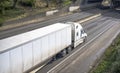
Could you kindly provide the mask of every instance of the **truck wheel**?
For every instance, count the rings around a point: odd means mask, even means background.
[[[83,42],[85,43],[87,41],[87,37],[85,37]]]
[[[61,56],[64,57],[67,53],[66,49],[65,48],[63,51],[62,49]]]
[[[67,54],[68,54],[72,51],[72,47],[70,45],[67,49]]]

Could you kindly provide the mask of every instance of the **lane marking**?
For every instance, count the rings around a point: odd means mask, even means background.
[[[33,70],[29,73],[35,73],[46,65],[47,64],[45,64],[41,66],[36,69]]]
[[[92,19],[98,17],[102,15],[100,13],[95,15],[89,16],[89,17],[82,20],[76,22],[83,22],[83,23]],[[45,64],[41,66],[36,69],[35,69],[29,73],[35,73],[46,65],[47,64]]]
[[[87,21],[91,20],[100,16],[101,16],[101,13],[95,15],[89,16],[86,18],[81,19],[83,20],[77,21],[79,23],[83,23]]]
[[[6,25],[1,27],[0,30],[1,31],[8,29],[19,27],[24,25],[28,25],[34,23],[39,22],[44,20],[44,18],[41,18],[37,19],[33,19],[33,20],[20,23],[18,23],[10,25]],[[101,15],[100,12],[99,14],[93,15],[87,17],[82,19],[80,22],[84,22],[90,19],[97,17],[97,16]],[[16,25],[17,24],[19,25]],[[13,27],[13,25],[14,25],[14,26]]]
[[[82,22],[82,23],[86,22],[86,20],[88,21],[92,19],[101,16],[100,12],[99,14],[94,15],[84,19],[76,22]],[[37,71],[46,65],[42,66],[34,70],[32,72],[29,73],[36,73]],[[85,19],[87,19],[85,20]]]

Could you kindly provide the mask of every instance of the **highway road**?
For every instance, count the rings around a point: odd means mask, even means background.
[[[110,44],[114,38],[118,33],[120,30],[120,22],[118,22],[113,20],[111,21],[110,19],[110,23],[106,23],[109,24],[103,28],[105,29],[102,30],[102,32],[100,32],[100,35],[98,34],[91,39],[86,43],[90,43],[79,49],[84,49],[85,51],[80,54],[79,52],[76,58],[73,58],[75,59],[71,62],[70,63],[70,64],[65,67],[61,70],[57,72],[58,73],[58,72],[61,73],[74,73],[72,72],[77,73],[88,73],[91,68],[94,67],[94,63],[99,61],[99,60],[101,56],[104,52],[105,50]],[[56,72],[51,72],[51,71],[48,73],[54,73]],[[94,40],[91,42],[91,41],[93,38]],[[106,32],[103,32],[104,31]]]
[[[33,30],[39,28],[50,25],[57,22],[63,22],[72,21],[76,21],[84,18],[98,13],[103,13],[107,11],[107,10],[100,11],[102,10],[96,8],[95,9],[87,10],[88,11],[83,11],[71,14],[63,16],[58,16],[60,17],[50,19],[42,22],[33,23],[28,25],[23,26],[14,28],[13,29],[9,29],[2,31],[0,31],[0,39],[6,38],[12,36],[22,33]],[[22,25],[22,22],[21,23]]]
[[[109,46],[112,41],[116,35],[120,28],[120,18],[119,13],[117,13],[113,11],[114,12],[109,12],[102,15],[103,16],[97,17],[97,18],[84,23],[83,23],[82,27],[83,26],[88,35],[88,37],[86,43],[80,45],[71,52],[70,54],[66,55],[66,57],[62,58],[60,58],[57,60],[53,62],[48,64],[36,72],[37,73],[88,73],[88,72],[93,66],[96,61],[98,61],[99,58],[103,53],[106,47]]]
[[[101,16],[86,22],[82,24],[85,30],[88,35],[88,37],[86,43],[80,45],[72,51],[71,52],[71,53],[66,55],[65,57],[61,58],[59,58],[55,61],[51,63],[49,63],[36,72],[37,73],[83,73],[88,72],[91,67],[92,67],[93,61],[93,60],[96,61],[96,56],[93,55],[98,54],[102,52],[97,51],[104,46],[107,45],[106,43],[110,44],[108,43],[110,42],[109,39],[111,38],[115,35],[118,29],[120,29],[120,25],[119,27],[120,21],[120,17],[119,13],[113,11],[113,12],[108,11],[110,10],[91,9],[91,10],[80,12],[76,12],[78,13],[71,14],[64,16],[52,19],[38,23],[31,24],[26,26],[12,29],[9,29],[4,31],[0,31],[0,39],[6,38],[11,36],[26,32],[31,30],[46,26],[57,22],[75,21],[77,21],[88,16],[93,15],[99,13],[100,13],[103,15]],[[104,51],[104,50],[105,49],[101,50]],[[104,34],[106,35],[103,35]],[[110,35],[111,34],[113,35]],[[100,39],[97,39],[98,38]],[[100,42],[97,42],[98,41]],[[99,58],[99,55],[98,56]]]
[[[87,17],[91,15],[92,15],[94,14],[83,12],[79,13],[72,14],[58,18],[49,20],[43,22],[30,24],[28,25],[17,28],[7,30],[3,31],[0,31],[0,39],[6,38],[11,36],[15,35],[29,31],[39,28],[53,24],[59,22],[73,21],[74,21],[79,19]],[[22,23],[22,22],[21,21],[21,23]]]

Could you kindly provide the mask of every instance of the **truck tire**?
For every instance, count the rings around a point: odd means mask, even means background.
[[[87,40],[87,37],[85,37],[83,42],[84,44]]]
[[[67,49],[67,54],[68,54],[72,51],[72,47],[70,45]]]

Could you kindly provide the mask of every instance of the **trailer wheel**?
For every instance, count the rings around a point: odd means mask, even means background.
[[[52,61],[55,61],[57,59],[56,56],[56,55],[52,57]]]
[[[66,49],[65,49],[61,51],[61,56],[64,57],[67,53]]]
[[[72,51],[72,47],[70,45],[67,49],[67,54],[68,54]]]

